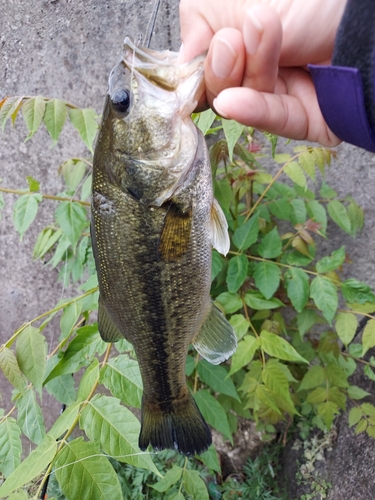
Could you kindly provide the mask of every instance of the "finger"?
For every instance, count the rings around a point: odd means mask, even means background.
[[[294,83],[289,83],[288,92],[295,92],[288,94],[275,94],[258,92],[252,89],[244,88],[227,89],[220,93],[213,103],[217,113],[226,118],[234,119],[246,125],[250,126],[292,139],[313,141],[328,146],[336,146],[340,141],[327,126],[321,113],[313,86],[311,81],[311,86],[297,84],[297,88],[293,88]]]
[[[245,59],[245,51],[241,32],[233,28],[223,28],[216,33],[212,40],[205,64],[206,97],[210,103],[223,89],[230,87],[237,87],[241,85],[243,78]]]
[[[243,38],[246,51],[245,71],[243,77],[242,86],[265,92],[273,92],[277,80],[279,59],[280,55],[282,39],[282,27],[280,19],[278,15],[274,9],[265,5],[258,5],[246,11],[243,26]]]
[[[179,6],[181,39],[183,43],[180,50],[179,61],[182,63],[187,62],[208,50],[214,32],[206,18],[200,11],[198,3],[190,0],[181,0]]]

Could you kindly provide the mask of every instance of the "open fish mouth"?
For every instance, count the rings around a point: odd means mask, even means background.
[[[182,64],[178,64],[178,53],[169,50],[161,51],[157,51],[136,45],[128,36],[124,41],[122,63],[132,71],[140,73],[155,85],[169,91],[178,91],[181,96],[181,100],[184,100],[184,96],[189,94],[193,96],[195,106],[204,91],[204,77],[203,79],[205,54],[198,56],[190,62]],[[194,109],[192,107],[190,114]]]

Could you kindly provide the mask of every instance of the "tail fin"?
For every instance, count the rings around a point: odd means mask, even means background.
[[[165,411],[159,406],[153,403],[142,402],[142,415],[141,430],[139,438],[139,448],[144,451],[150,443],[155,450],[174,449],[187,456],[204,452],[212,444],[212,436],[209,428],[190,393],[188,393],[184,399],[173,401]]]

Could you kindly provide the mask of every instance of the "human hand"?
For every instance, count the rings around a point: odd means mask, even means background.
[[[260,0],[181,0],[180,7],[182,48],[180,59],[186,61],[209,49],[205,66],[206,88],[206,102],[199,103],[202,110],[208,104],[224,117],[235,119],[242,123],[295,139],[305,139],[333,147],[340,142],[327,126],[320,111],[314,86],[306,67],[308,63],[329,64],[332,53],[336,32],[345,6],[345,0],[312,0],[303,4],[297,0],[271,0],[260,2]]]

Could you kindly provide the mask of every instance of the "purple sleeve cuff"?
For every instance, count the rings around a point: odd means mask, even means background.
[[[361,73],[357,68],[334,66],[323,66],[309,65],[310,70],[317,94],[319,105],[325,120],[332,131],[342,140],[360,147],[375,153],[375,131],[370,125],[366,113]]]

